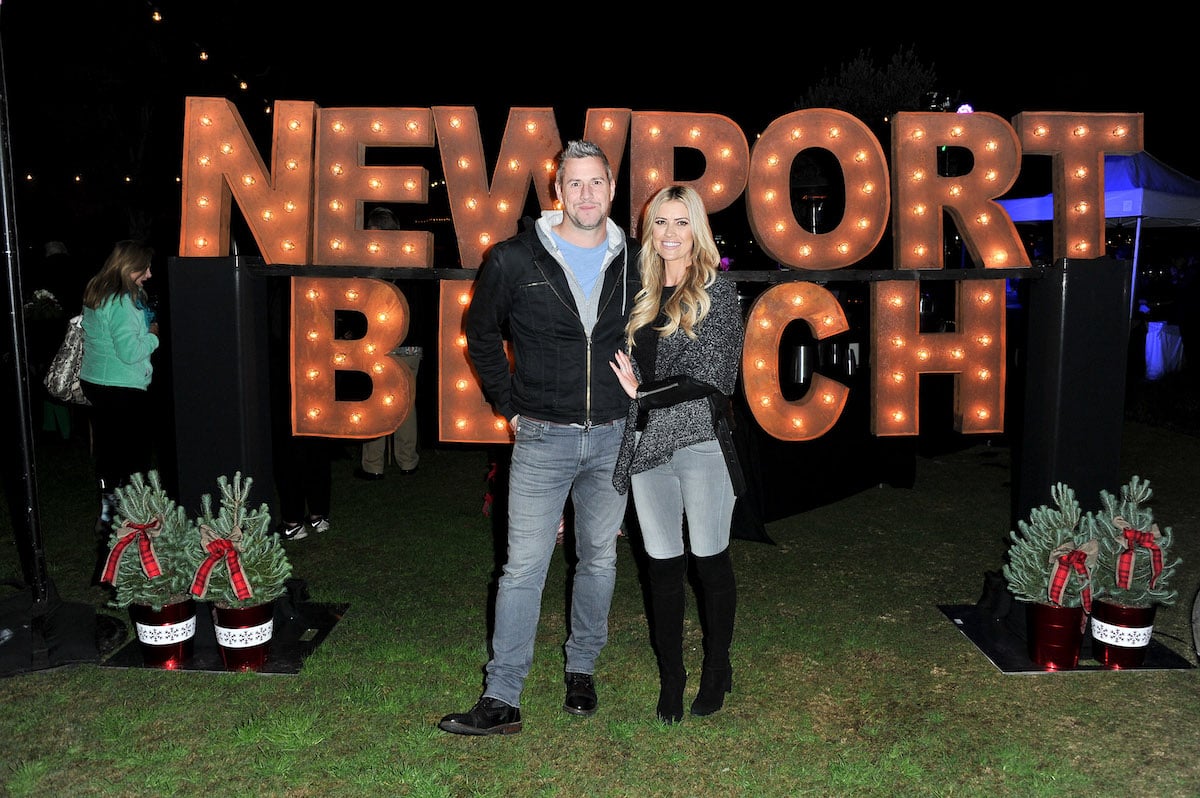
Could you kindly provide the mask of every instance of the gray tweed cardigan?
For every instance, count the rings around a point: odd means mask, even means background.
[[[642,375],[635,359],[634,370],[640,382],[660,381],[673,376],[687,376],[712,386],[727,396],[731,396],[736,384],[744,339],[744,323],[734,283],[718,275],[716,282],[708,289],[712,301],[709,314],[696,326],[697,339],[691,339],[681,330],[659,339],[653,375]],[[627,493],[631,475],[651,469],[669,461],[676,450],[702,441],[715,439],[711,405],[706,396],[648,410],[645,430],[635,445],[636,424],[640,408],[639,399],[631,402],[623,439],[614,471],[613,483],[619,493]]]

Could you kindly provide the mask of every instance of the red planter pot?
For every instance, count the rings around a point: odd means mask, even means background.
[[[1077,668],[1082,644],[1085,619],[1083,607],[1061,607],[1041,602],[1028,604],[1026,624],[1029,657],[1036,664],[1050,670],[1068,670]]]
[[[1134,607],[1098,600],[1094,603],[1091,629],[1093,657],[1107,669],[1122,669],[1139,667],[1143,664],[1152,635],[1156,606]]]
[[[180,669],[193,657],[196,626],[196,611],[194,599],[187,600],[167,605],[157,611],[146,605],[130,604],[128,608],[135,627],[145,666],[169,669]]]
[[[274,602],[243,608],[229,608],[213,607],[214,628],[219,648],[226,670],[235,671],[260,671],[268,659],[273,628]]]

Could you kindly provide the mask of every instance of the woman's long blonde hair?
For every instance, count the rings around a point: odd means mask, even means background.
[[[136,241],[129,240],[117,242],[99,272],[90,279],[83,293],[83,306],[97,310],[108,298],[128,295],[136,301],[144,298],[144,292],[136,282],[137,276],[151,267],[154,251],[151,247]]]
[[[672,295],[661,309],[668,319],[666,325],[656,328],[664,338],[680,328],[691,338],[696,338],[693,327],[708,314],[711,301],[706,289],[715,281],[721,256],[712,234],[704,204],[699,194],[690,186],[672,185],[662,189],[653,196],[645,211],[641,232],[640,266],[643,289],[637,294],[626,330],[628,344],[632,347],[634,333],[641,328],[654,323],[659,316],[661,296],[665,278],[665,263],[654,248],[652,226],[664,203],[671,201],[681,201],[686,207],[693,236],[692,262]]]

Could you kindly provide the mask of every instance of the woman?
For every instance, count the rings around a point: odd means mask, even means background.
[[[618,351],[612,366],[632,403],[613,481],[621,494],[631,486],[646,551],[651,598],[651,629],[660,671],[659,719],[670,724],[682,721],[685,678],[682,643],[687,555],[682,525],[686,513],[690,548],[700,585],[704,639],[704,660],[699,690],[691,707],[692,715],[709,715],[720,709],[732,686],[730,655],[736,603],[736,584],[728,549],[735,494],[714,429],[714,408],[723,408],[734,390],[744,338],[743,320],[734,283],[718,276],[719,255],[699,193],[687,186],[668,186],[653,196],[643,221],[640,259],[643,287],[637,296],[626,331],[628,352]]]
[[[82,390],[92,406],[93,449],[101,494],[101,511],[96,530],[107,534],[111,522],[115,488],[125,483],[132,473],[146,473],[152,466],[152,439],[145,424],[152,414],[148,391],[152,375],[151,354],[159,347],[158,326],[143,286],[151,276],[152,248],[134,241],[117,242],[100,271],[88,282],[83,295],[84,354],[80,374]]]

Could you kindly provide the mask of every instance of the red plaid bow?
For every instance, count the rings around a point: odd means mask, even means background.
[[[151,537],[158,532],[152,532],[160,527],[160,519],[156,518],[145,524],[125,520],[119,532],[121,536],[111,549],[107,558],[101,581],[104,583],[113,584],[120,560],[126,548],[137,540],[142,569],[147,578],[152,579],[159,577],[162,573],[153,548]]]
[[[203,599],[206,594],[211,571],[221,560],[225,561],[237,599],[244,600],[252,597],[253,593],[241,567],[238,556],[241,531],[235,528],[230,538],[221,537],[212,529],[205,526],[201,528],[202,543],[208,555],[198,568],[191,588],[191,594]]]
[[[1051,552],[1049,563],[1055,567],[1048,590],[1048,599],[1056,605],[1060,604],[1063,592],[1072,573],[1078,576],[1083,583],[1081,598],[1085,613],[1090,614],[1091,608],[1090,573],[1089,569],[1098,554],[1098,544],[1094,541],[1089,541],[1078,548],[1069,543],[1063,544]]]
[[[1156,542],[1161,534],[1156,524],[1152,524],[1149,531],[1134,530],[1121,516],[1114,517],[1114,525],[1123,530],[1126,549],[1117,557],[1116,572],[1116,587],[1128,589],[1132,583],[1132,574],[1138,546],[1147,549],[1150,553],[1152,561],[1152,574],[1149,585],[1152,589],[1163,568],[1163,557],[1161,549]]]

